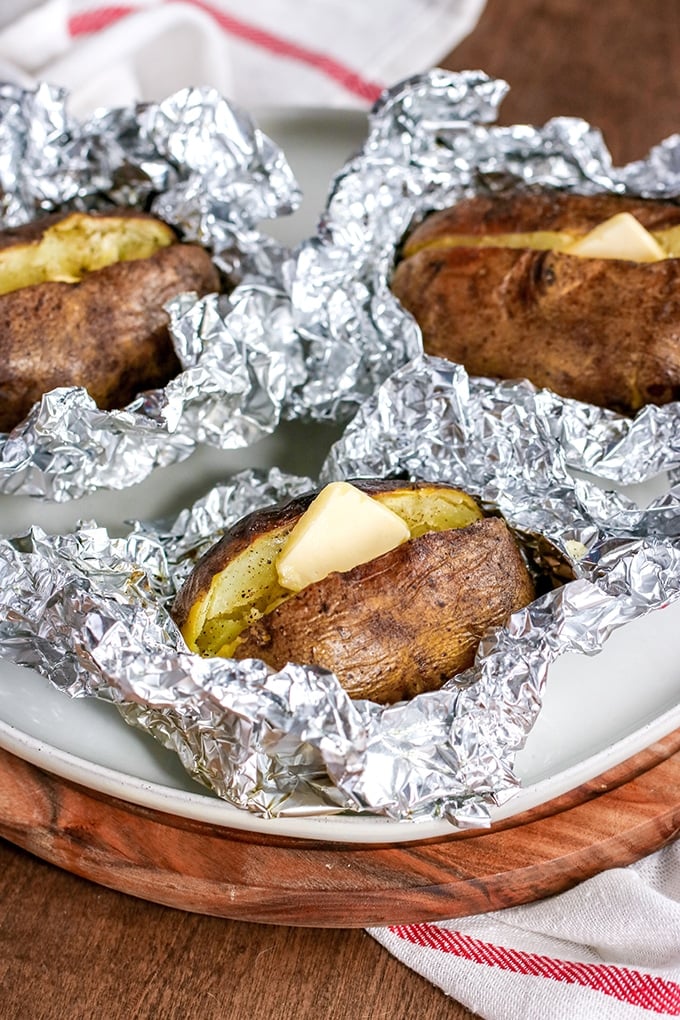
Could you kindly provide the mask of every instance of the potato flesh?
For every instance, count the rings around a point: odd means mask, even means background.
[[[7,294],[25,287],[47,282],[77,283],[87,274],[119,262],[148,258],[161,249],[175,243],[176,238],[171,228],[154,218],[105,216],[90,216],[80,213],[74,213],[46,229],[39,240],[23,244],[14,244],[0,251],[0,294]]]
[[[465,493],[454,489],[424,487],[419,489],[406,489],[377,494],[372,497],[384,503],[408,524],[411,539],[430,531],[439,531],[465,527],[482,517],[482,513],[475,501]]]
[[[238,644],[241,632],[261,617],[274,609],[293,594],[280,585],[276,568],[276,559],[295,522],[260,536],[213,578],[210,588],[203,599],[196,602],[188,616],[183,632],[189,647],[203,655],[230,657]],[[416,538],[428,532],[464,528],[483,516],[476,502],[465,493],[452,489],[425,486],[413,489],[406,488],[372,494],[372,498],[378,500],[403,519],[409,528],[411,538]]]
[[[228,656],[235,645],[239,635],[246,627],[276,606],[290,593],[279,584],[275,563],[280,550],[292,529],[293,524],[264,534],[231,562],[226,569],[216,575],[205,599],[193,607],[184,629],[184,635],[190,647],[206,656]]]
[[[570,253],[566,250],[587,235],[583,233],[557,231],[530,231],[481,235],[465,234],[453,234],[433,239],[426,242],[406,244],[403,257],[409,257],[423,250],[442,250],[467,247],[478,248],[506,248]],[[648,232],[661,249],[664,258],[680,258],[680,226],[661,230]]]

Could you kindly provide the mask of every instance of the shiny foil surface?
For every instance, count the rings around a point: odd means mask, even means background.
[[[675,200],[680,194],[680,135],[661,142],[645,160],[616,169],[599,130],[576,118],[556,118],[541,127],[520,124],[502,128],[493,124],[508,84],[479,72],[450,72],[437,70],[401,83],[383,95],[370,116],[368,137],[360,153],[337,173],[317,235],[299,247],[291,289],[296,325],[309,347],[309,380],[298,390],[299,413],[335,417],[342,406],[353,407],[399,366],[422,350],[419,328],[391,294],[389,280],[399,244],[410,225],[431,210],[447,208],[462,197],[518,183],[543,185],[580,193],[609,192]],[[603,409],[546,393],[555,434],[573,467],[627,485],[680,469],[680,403],[646,407],[633,420]],[[337,386],[325,391],[314,377],[314,368],[333,360]],[[515,399],[534,401],[521,383]]]
[[[15,226],[54,211],[129,206],[148,210],[178,229],[183,239],[205,245],[231,285],[251,273],[267,272],[286,257],[283,248],[258,230],[259,222],[291,212],[300,201],[299,189],[283,152],[250,119],[212,89],[185,89],[158,103],[98,112],[83,123],[69,116],[66,92],[45,84],[29,90],[6,84],[0,86],[0,213],[3,227]],[[118,411],[100,411],[82,387],[60,388],[49,393],[11,433],[0,435],[0,491],[66,501],[101,488],[122,489],[144,479],[155,468],[186,458],[200,441],[226,448],[244,447],[275,429],[289,375],[297,381],[294,356],[289,359],[284,336],[265,352],[260,330],[235,333],[222,324],[232,305],[229,297],[210,296],[199,302],[187,294],[170,303],[173,341],[184,370],[162,389],[142,393],[131,405]]]
[[[170,603],[198,557],[243,513],[310,489],[314,480],[272,472],[265,477],[246,471],[211,492],[164,529],[139,522],[127,538],[112,539],[101,527],[84,523],[75,534],[51,537],[38,530],[0,543],[0,650],[4,656],[39,670],[70,695],[94,695],[116,702],[127,721],[145,729],[178,754],[189,772],[231,803],[265,816],[336,811],[367,812],[393,819],[445,818],[460,827],[486,825],[491,805],[502,803],[519,787],[512,764],[539,712],[550,664],[565,651],[596,654],[613,630],[680,597],[680,511],[664,499],[643,509],[587,480],[574,481],[564,455],[538,410],[515,404],[494,387],[474,384],[460,367],[422,356],[395,372],[364,405],[326,460],[321,479],[384,475],[447,480],[478,496],[487,508],[501,511],[515,532],[545,592],[483,640],[474,666],[435,691],[392,706],[350,700],[331,673],[297,664],[276,672],[257,662],[202,658],[188,651],[169,614]]]
[[[0,541],[0,655],[38,670],[71,696],[96,696],[116,703],[127,722],[145,729],[178,754],[188,772],[230,803],[262,816],[349,811],[402,820],[445,819],[459,828],[488,825],[490,808],[508,800],[519,786],[513,762],[538,716],[551,664],[564,653],[597,654],[613,631],[680,598],[680,443],[678,406],[646,409],[633,421],[532,387],[470,377],[461,366],[422,355],[419,330],[390,294],[388,279],[397,243],[415,216],[506,175],[584,190],[626,190],[647,194],[675,194],[676,143],[671,139],[642,163],[616,171],[597,131],[580,121],[559,118],[542,128],[490,126],[507,86],[480,73],[433,72],[395,87],[377,104],[364,150],[338,172],[317,234],[278,260],[261,252],[224,309],[220,301],[178,301],[172,320],[197,392],[210,383],[201,363],[226,332],[255,396],[276,392],[284,417],[348,422],[317,479],[247,471],[228,479],[169,523],[137,522],[126,538],[113,538],[94,522],[84,522],[73,535],[51,536],[38,529]],[[276,672],[260,663],[201,658],[189,652],[168,611],[174,597],[198,558],[243,514],[333,480],[360,476],[444,480],[465,489],[508,521],[539,581],[538,599],[483,639],[474,666],[435,691],[392,706],[350,700],[332,674],[296,663]],[[210,440],[211,428],[252,427],[236,385],[224,412],[204,417],[197,402],[191,432]],[[164,396],[145,409],[150,438],[174,403]],[[636,486],[653,478],[657,495],[642,498]]]

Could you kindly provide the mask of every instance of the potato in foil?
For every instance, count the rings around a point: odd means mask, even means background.
[[[173,230],[157,218],[131,210],[117,210],[106,213],[72,213],[53,215],[0,233],[0,431],[9,431],[24,418],[41,395],[57,387],[84,386],[101,409],[123,408],[140,392],[163,385],[181,369],[168,333],[169,319],[163,305],[181,292],[192,291],[202,295],[219,290],[219,277],[208,252],[198,245],[181,243]]]
[[[173,615],[190,649],[202,655],[260,659],[278,670],[291,661],[332,670],[350,696],[389,704],[435,688],[472,664],[480,639],[494,627],[504,625],[512,613],[528,604],[534,597],[534,585],[514,537],[501,518],[484,515],[477,502],[465,492],[440,483],[364,480],[355,483],[337,482],[281,506],[253,511],[230,529],[196,565],[174,602]]]

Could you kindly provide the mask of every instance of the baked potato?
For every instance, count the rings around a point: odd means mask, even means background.
[[[484,516],[475,500],[464,492],[442,484],[376,480],[335,484],[277,507],[255,511],[234,526],[198,562],[177,596],[171,611],[190,649],[202,655],[261,659],[277,670],[290,661],[324,667],[334,672],[350,696],[389,704],[441,686],[444,681],[472,664],[481,637],[534,598],[534,584],[512,534],[500,517]],[[342,560],[364,529],[364,504],[375,503],[382,514],[396,517],[396,538],[385,541],[377,555],[371,555],[372,539],[352,558]],[[382,542],[391,525],[378,516],[375,532]],[[327,508],[337,498],[331,514]]]
[[[164,385],[180,368],[168,334],[168,317],[162,305],[181,292],[194,290],[200,295],[219,290],[219,277],[208,253],[197,245],[181,243],[172,228],[151,216],[130,209],[106,213],[55,215],[0,233],[0,431],[10,431],[45,392],[61,386],[84,386],[101,409],[124,407],[142,390]]]
[[[507,379],[526,378],[561,395],[631,415],[647,404],[664,404],[680,398],[680,207],[672,203],[606,194],[582,196],[554,190],[531,188],[468,198],[448,209],[430,214],[405,237],[391,281],[392,291],[421,327],[425,352],[463,364],[470,374]]]

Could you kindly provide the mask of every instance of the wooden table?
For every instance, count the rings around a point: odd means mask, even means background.
[[[473,1015],[391,957],[362,930],[305,929],[234,922],[169,909],[102,888],[38,860],[9,844],[0,842],[0,1015],[15,1020],[42,1020],[88,1018],[249,1018],[255,1020],[326,1018],[341,1020],[468,1018]],[[554,115],[579,115],[601,127],[617,164],[643,156],[651,145],[680,128],[680,10],[674,0],[657,0],[653,6],[622,0],[597,5],[587,0],[489,0],[477,29],[441,64],[451,69],[478,68],[505,78],[513,87],[501,110],[501,122],[542,122]]]

